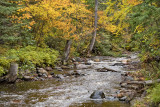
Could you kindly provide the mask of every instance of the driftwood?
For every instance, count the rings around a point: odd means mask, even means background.
[[[14,83],[16,81],[17,77],[18,68],[18,64],[16,63],[12,63],[11,62],[10,67],[8,74],[4,77],[3,81],[0,82]]]

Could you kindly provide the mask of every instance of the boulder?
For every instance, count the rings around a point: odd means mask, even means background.
[[[96,90],[98,91],[94,91],[91,95],[90,98],[93,99],[101,99],[105,98],[105,93],[104,95],[103,91]]]
[[[48,77],[48,72],[42,68],[38,68],[37,70],[38,76],[43,77]]]

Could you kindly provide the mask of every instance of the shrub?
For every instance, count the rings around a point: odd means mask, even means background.
[[[23,70],[29,69],[31,70],[35,69],[36,66],[42,67],[49,66],[54,66],[54,64],[59,54],[58,53],[58,52],[52,49],[48,48],[32,47],[34,46],[27,46],[27,47],[19,49],[15,50],[17,49],[12,49],[6,52],[4,56],[0,56],[0,76],[5,73],[6,73],[5,69],[8,69],[11,62],[16,62],[20,65],[18,66]]]
[[[158,84],[151,90],[149,90],[150,94],[149,96],[152,102],[156,103],[160,103],[160,84]]]

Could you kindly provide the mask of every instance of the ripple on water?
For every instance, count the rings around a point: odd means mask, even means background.
[[[76,78],[72,77],[68,77],[62,81],[58,82],[53,80],[42,81],[28,82],[17,83],[17,84],[11,86],[9,85],[0,86],[0,91],[4,91],[5,93],[1,95],[0,93],[0,106],[2,107],[7,105],[12,106],[16,105],[15,103],[25,106],[46,107],[44,106],[53,107],[129,107],[129,105],[116,101],[112,101],[104,100],[98,102],[90,100],[89,97],[93,91],[98,90],[102,90],[107,96],[115,94],[119,87],[119,83],[121,80],[121,75],[120,73],[112,72],[97,72],[96,69],[106,67],[120,71],[123,71],[120,66],[110,66],[110,63],[115,63],[125,58],[121,58],[118,59],[114,58],[108,58],[108,56],[106,62],[97,63],[93,63],[91,66],[87,66],[83,64],[82,64],[85,69],[78,70],[79,72],[84,74],[88,74],[88,75]]]

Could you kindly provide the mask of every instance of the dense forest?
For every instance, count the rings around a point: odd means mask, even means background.
[[[120,57],[123,53],[132,52],[137,52],[141,62],[141,70],[137,72],[144,76],[145,80],[151,80],[160,79],[160,0],[0,0],[0,76],[3,77],[9,72],[10,65],[16,62],[19,66],[18,76],[27,70],[35,71],[37,67],[53,67],[58,64],[64,65],[70,63],[70,60],[75,57],[87,57],[99,55],[100,56],[109,56]],[[160,85],[156,83],[148,92],[149,101],[157,103],[160,103]],[[136,104],[140,106],[140,103]]]

